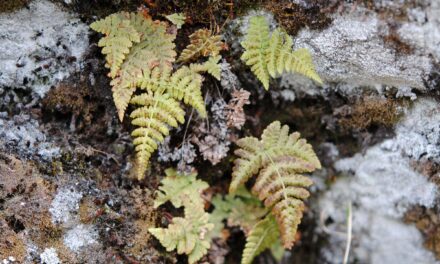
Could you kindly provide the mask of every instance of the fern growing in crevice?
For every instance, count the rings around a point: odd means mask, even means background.
[[[169,201],[177,208],[184,206],[184,217],[176,217],[172,218],[172,223],[166,228],[149,228],[148,230],[153,236],[157,238],[167,251],[177,250],[177,254],[184,254],[188,255],[188,261],[190,264],[195,263],[205,255],[210,247],[211,233],[215,225],[210,222],[210,215],[204,211],[204,203],[200,193],[209,187],[208,183],[196,179],[197,174],[194,173],[188,176],[177,173],[173,168],[166,170],[166,177],[161,181],[162,185],[153,206],[157,207]]]
[[[208,73],[218,79],[220,78],[220,72],[218,52],[211,51],[206,55],[215,55],[203,63],[183,66],[173,72],[173,64],[176,58],[175,46],[174,42],[176,35],[175,30],[169,30],[167,23],[146,18],[140,13],[134,13],[120,12],[93,23],[91,28],[105,35],[99,42],[99,46],[103,47],[102,51],[106,56],[106,67],[110,68],[110,73],[113,97],[118,113],[119,119],[122,121],[129,103],[137,107],[131,114],[132,122],[137,128],[132,132],[137,158],[137,177],[142,180],[152,154],[169,133],[169,127],[176,127],[184,122],[185,113],[180,105],[181,101],[195,108],[203,118],[207,115],[201,90],[203,79],[202,73]],[[142,94],[134,95],[137,89],[141,90]]]
[[[240,185],[246,182],[254,175],[258,175],[251,191],[262,201],[266,207],[270,209],[278,224],[284,248],[291,248],[294,242],[298,224],[300,223],[304,208],[303,200],[309,197],[309,193],[305,188],[310,186],[313,182],[307,177],[302,174],[321,168],[321,165],[311,146],[304,139],[300,139],[300,135],[297,132],[290,134],[288,126],[281,126],[280,122],[276,121],[269,125],[264,131],[261,140],[253,137],[246,137],[236,141],[239,148],[234,153],[239,157],[235,161],[230,188],[230,192],[234,193]]]
[[[262,16],[255,16],[250,18],[249,28],[244,41],[241,44],[245,51],[240,58],[250,67],[252,71],[261,82],[266,90],[269,89],[269,85],[270,77],[275,78],[286,72],[302,74],[322,85],[322,81],[315,70],[310,52],[304,48],[292,51],[293,42],[290,36],[283,30],[279,28],[270,33],[269,26],[266,19]]]

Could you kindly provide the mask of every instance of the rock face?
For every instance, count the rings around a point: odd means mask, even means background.
[[[340,90],[348,94],[360,93],[362,86],[372,87],[380,91],[393,87],[398,89],[397,96],[405,96],[415,100],[416,96],[412,91],[426,92],[427,90],[436,89],[437,82],[431,82],[431,76],[439,71],[434,65],[440,61],[439,47],[440,39],[438,14],[440,10],[439,3],[427,1],[414,9],[407,8],[397,4],[392,8],[403,9],[409,13],[407,21],[396,27],[396,21],[390,22],[383,18],[386,14],[379,14],[361,7],[342,15],[335,13],[333,22],[328,28],[321,31],[303,29],[294,39],[296,47],[305,47],[310,49],[314,54],[317,70],[326,83],[326,87]],[[320,92],[310,81],[296,76],[288,75],[283,77],[281,86],[292,88],[300,93],[312,94]]]
[[[337,233],[345,229],[346,223],[346,209],[349,202],[353,203],[353,249],[352,260],[370,263],[434,263],[435,259],[432,253],[423,248],[422,236],[414,226],[406,225],[402,222],[402,217],[407,210],[413,206],[418,205],[430,208],[436,206],[436,199],[438,195],[438,187],[433,183],[429,182],[427,178],[414,170],[410,163],[412,159],[419,160],[422,152],[429,158],[436,158],[440,156],[431,150],[439,150],[438,140],[440,136],[438,122],[440,115],[440,108],[435,101],[420,99],[414,107],[396,127],[396,136],[372,147],[368,148],[364,154],[357,153],[354,157],[341,159],[335,163],[336,169],[347,176],[341,178],[327,191],[323,193],[319,203],[319,211],[334,222],[325,229],[330,235],[330,247],[322,250],[327,261],[338,264],[342,258],[342,249],[346,242],[345,237]]]
[[[258,133],[272,110],[283,113],[276,117],[300,130],[312,127],[314,137],[307,139],[323,153],[319,154],[325,168],[312,176],[316,182],[306,219],[312,232],[302,232],[301,243],[316,243],[316,237],[322,238],[315,256],[316,263],[341,263],[346,245],[347,207],[351,203],[353,224],[350,263],[394,264],[437,263],[440,249],[433,252],[424,247],[426,237],[420,231],[421,227],[404,221],[405,216],[414,208],[423,208],[438,212],[440,172],[440,112],[439,96],[440,82],[440,1],[369,1],[372,5],[351,4],[346,1],[290,1],[301,8],[320,8],[332,21],[328,26],[313,30],[305,26],[293,37],[296,48],[305,47],[312,52],[317,69],[325,84],[321,87],[301,76],[285,75],[271,82],[271,89],[267,93],[239,59],[242,50],[240,43],[251,16],[264,14],[273,28],[277,23],[276,14],[257,8],[231,21],[224,34],[230,48],[222,64],[222,81],[205,89],[204,94],[212,104],[209,119],[200,121],[194,116],[192,122],[180,128],[175,134],[190,134],[211,147],[204,158],[220,165],[211,166],[188,140],[174,148],[179,138],[169,137],[158,152],[154,170],[163,171],[163,164],[178,163],[182,167],[199,169],[199,175],[204,173],[221,188],[230,184],[223,174],[235,147],[233,142],[244,134]],[[145,227],[161,217],[154,216],[151,198],[157,182],[156,174],[143,183],[129,181],[131,148],[128,125],[118,123],[110,95],[110,90],[105,74],[103,59],[89,37],[97,39],[89,30],[87,23],[97,18],[80,16],[67,8],[75,9],[76,1],[32,0],[24,8],[0,15],[0,235],[0,260],[4,263],[112,263],[116,260],[122,263],[168,263],[169,257],[159,253],[157,243],[152,243]],[[338,113],[344,112],[347,121],[352,114],[350,108],[368,96],[368,101],[391,100],[401,118],[388,127],[381,123],[352,128],[348,132],[339,127]],[[223,111],[230,91],[239,87],[252,92],[244,131],[227,129]],[[51,112],[44,108],[44,101],[58,84],[67,79],[67,83],[54,98],[61,97],[64,107],[50,100]],[[87,110],[87,125],[75,130],[81,110]],[[79,93],[69,82],[91,84]],[[320,2],[340,3],[327,12]],[[369,122],[369,113],[360,110],[356,113]],[[426,225],[440,229],[440,222],[431,220]],[[434,169],[429,173],[420,168],[429,163]],[[311,105],[320,111],[315,112],[302,109]],[[91,60],[94,70],[83,70]],[[303,117],[304,122],[296,122],[293,115]],[[68,104],[71,97],[77,103],[73,106]],[[289,263],[305,263],[297,260],[288,259]],[[75,108],[75,114],[65,114]],[[120,4],[126,1],[107,1]],[[211,171],[220,177],[210,176]]]

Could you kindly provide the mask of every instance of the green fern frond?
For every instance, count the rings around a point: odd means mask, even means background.
[[[169,126],[173,127],[177,127],[179,123],[184,123],[184,117],[185,113],[177,101],[172,98],[167,94],[162,94],[148,91],[140,95],[135,96],[131,99],[131,103],[140,106],[131,113],[132,124],[138,127],[132,133],[132,137],[136,138],[132,141],[135,146],[137,161],[137,174],[139,179],[142,179],[152,153],[158,148],[158,144],[163,141],[165,137],[169,135]]]
[[[209,233],[214,227],[213,223],[209,223],[209,214],[204,212],[202,207],[190,202],[185,205],[185,217],[176,217],[172,219],[172,223],[166,228],[151,228],[147,230],[159,240],[161,244],[165,247],[167,251],[172,251],[176,249],[178,254],[184,254],[188,255],[188,261],[190,264],[195,263],[205,255],[210,247],[210,238]]]
[[[204,200],[201,197],[201,192],[209,187],[209,186],[206,182],[196,179],[197,173],[192,173],[188,175],[184,175],[177,172],[175,169],[170,168],[165,170],[166,176],[161,182],[162,185],[159,187],[159,191],[157,191],[157,197],[154,202],[154,209],[165,203],[169,201],[173,204],[174,207],[179,208],[182,206],[186,206],[184,203],[188,201],[188,200],[196,204],[200,204],[203,209]]]
[[[176,13],[169,15],[165,16],[167,19],[175,25],[176,25],[177,29],[181,29],[181,28],[185,23],[186,16],[182,13]]]
[[[166,249],[168,251],[177,250],[177,254],[184,254],[188,255],[188,263],[195,263],[205,255],[210,247],[211,233],[214,228],[214,224],[210,222],[210,215],[204,211],[204,203],[200,192],[209,187],[207,183],[196,179],[196,174],[194,173],[187,176],[179,174],[173,169],[166,169],[166,176],[161,182],[162,186],[159,188],[158,195],[154,202],[155,209],[169,200],[176,208],[184,206],[184,217],[174,217],[171,224],[166,228],[149,228],[148,231],[155,236]]]
[[[200,57],[217,56],[223,48],[224,43],[221,40],[221,35],[213,35],[211,31],[207,29],[199,29],[189,36],[190,40],[190,44],[183,50],[178,60],[179,61],[184,61],[195,60]]]
[[[244,250],[242,256],[241,264],[251,264],[253,259],[262,252],[267,249],[272,247],[272,245],[278,241],[280,236],[279,231],[276,220],[270,213],[265,218],[256,224],[252,229],[246,239],[245,249]]]
[[[269,87],[269,83],[270,77],[275,78],[286,72],[293,73],[299,73],[315,81],[322,85],[322,81],[315,70],[310,52],[304,48],[292,51],[293,42],[290,36],[280,28],[275,29],[270,36],[269,26],[266,20],[263,16],[250,17],[249,28],[245,40],[241,43],[245,51],[240,58],[249,66],[251,66],[251,70],[262,83],[266,91]]]
[[[104,47],[102,52],[112,56],[107,59],[107,64],[111,69],[110,75],[113,79],[111,82],[114,101],[118,112],[119,120],[123,120],[124,114],[132,95],[136,89],[136,85],[143,76],[143,71],[149,71],[156,67],[163,69],[172,69],[172,64],[175,60],[176,55],[174,42],[175,34],[167,33],[167,28],[165,23],[157,22],[147,19],[141,13],[133,13],[121,12],[107,17],[92,24],[92,28],[99,32],[109,35],[101,39],[99,44]],[[123,49],[119,46],[124,43]]]
[[[238,157],[233,168],[232,181],[230,187],[230,192],[234,192],[238,186],[244,183],[251,177],[258,174],[257,178],[251,191],[271,210],[277,221],[279,226],[284,247],[290,249],[293,245],[297,227],[301,220],[304,207],[303,201],[309,196],[309,192],[305,188],[310,186],[314,182],[300,173],[311,172],[322,167],[312,148],[297,132],[290,134],[288,126],[281,127],[280,122],[276,121],[269,125],[264,131],[261,140],[251,137],[244,138],[237,141],[237,144],[240,148],[234,152]]]
[[[245,61],[246,65],[250,66],[252,71],[256,76],[263,84],[266,90],[269,88],[269,82],[270,76],[267,67],[267,58],[268,50],[270,43],[270,37],[269,26],[265,18],[261,16],[255,16],[250,19],[249,24],[249,28],[245,40],[241,44],[245,50],[241,57],[242,60]]]

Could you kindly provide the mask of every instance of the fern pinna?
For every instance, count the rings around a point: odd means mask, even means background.
[[[315,70],[310,52],[304,48],[292,51],[293,42],[290,36],[286,32],[279,28],[270,33],[268,21],[262,16],[255,16],[250,18],[248,30],[244,41],[240,42],[245,51],[240,58],[250,67],[252,71],[261,82],[266,90],[269,88],[270,77],[275,78],[286,72],[302,74],[322,85],[322,81]]]
[[[296,132],[289,134],[289,129],[287,125],[281,126],[280,122],[275,121],[264,130],[261,141],[254,137],[246,137],[236,141],[239,148],[234,152],[238,157],[235,161],[230,188],[230,192],[234,193],[238,187],[248,181],[253,175],[258,175],[251,191],[262,201],[267,208],[270,208],[278,224],[284,248],[291,248],[294,244],[297,227],[301,220],[304,207],[303,200],[309,197],[309,192],[305,188],[310,186],[313,182],[307,177],[300,174],[311,172],[322,167],[311,146],[304,139],[300,139],[300,134]]]
[[[169,29],[167,23],[146,18],[140,13],[119,12],[92,24],[91,28],[105,35],[99,42],[99,46],[103,47],[102,52],[106,57],[106,67],[110,68],[110,73],[113,97],[118,113],[119,118],[122,122],[126,110],[129,103],[137,107],[131,114],[132,124],[138,127],[132,132],[137,158],[137,175],[139,179],[143,178],[151,155],[169,133],[169,127],[175,127],[184,122],[185,111],[180,107],[180,100],[195,108],[203,118],[206,114],[201,88],[203,80],[202,73],[209,73],[219,80],[220,76],[220,68],[218,64],[220,56],[211,57],[204,63],[184,66],[173,72],[173,64],[176,60],[175,43],[176,31]],[[137,89],[142,90],[141,94],[134,95]]]

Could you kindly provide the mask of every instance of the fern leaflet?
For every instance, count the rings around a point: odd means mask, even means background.
[[[154,207],[156,208],[168,201],[172,203],[174,207],[178,208],[185,205],[184,202],[190,201],[193,203],[203,205],[204,201],[201,197],[201,192],[209,187],[209,186],[206,182],[196,179],[197,173],[192,173],[188,175],[184,175],[179,173],[174,169],[170,168],[170,169],[165,170],[166,176],[162,181],[162,185],[157,193],[157,197],[154,202]]]
[[[211,56],[217,56],[223,48],[223,43],[220,35],[213,35],[211,31],[207,29],[199,29],[189,36],[190,40],[190,44],[183,50],[178,60],[179,61],[184,61],[195,60],[202,56],[206,57]]]
[[[181,28],[185,23],[186,16],[182,13],[176,13],[172,14],[165,17],[170,21],[175,25],[176,25],[177,29],[181,29]]]
[[[267,249],[272,247],[279,239],[279,232],[276,220],[270,213],[265,218],[257,223],[252,229],[247,237],[245,247],[242,256],[241,264],[251,264],[253,259],[262,252]]]

